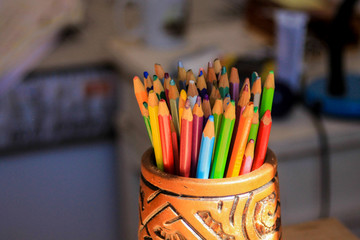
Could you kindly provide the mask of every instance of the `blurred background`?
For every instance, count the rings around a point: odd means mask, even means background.
[[[177,61],[181,60],[186,69],[192,69],[196,75],[199,68],[219,57],[224,65],[238,67],[242,81],[256,70],[264,80],[269,70],[275,70],[276,88],[273,111],[274,120],[269,145],[278,156],[282,214],[282,224],[286,226],[322,218],[333,217],[339,220],[356,235],[360,237],[360,120],[360,44],[360,3],[354,0],[290,0],[192,0],[32,0],[2,0],[0,6],[0,239],[78,239],[137,239],[140,162],[142,154],[151,145],[133,92],[132,79],[134,75],[142,76],[144,70],[154,75],[154,63],[160,63],[171,76],[176,77]]]

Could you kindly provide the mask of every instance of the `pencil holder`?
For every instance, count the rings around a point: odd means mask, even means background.
[[[281,226],[280,201],[277,171],[277,160],[275,154],[268,149],[265,163],[258,169],[248,174],[232,178],[214,179],[204,179],[186,178],[165,173],[157,169],[154,163],[154,153],[152,148],[144,153],[141,163],[141,172],[139,206],[139,220],[138,239],[144,240],[171,239],[187,240],[200,239],[208,240],[213,239],[231,240],[280,239],[282,234]]]

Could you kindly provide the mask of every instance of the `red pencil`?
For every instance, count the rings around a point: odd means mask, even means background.
[[[178,142],[177,133],[175,129],[174,124],[170,115],[170,122],[171,134],[173,151],[174,163],[174,168],[175,174],[179,175],[179,149]]]
[[[196,102],[196,103],[193,109],[193,126],[192,133],[193,131],[192,139],[192,143],[191,164],[191,177],[196,177],[196,173],[200,148],[202,135],[204,118],[204,113],[202,109],[201,102],[201,98],[202,97],[198,96]]]
[[[260,167],[264,162],[267,150],[268,142],[269,140],[272,123],[271,113],[270,110],[267,110],[262,118],[260,122],[257,139],[254,158],[252,169],[252,171]]]
[[[163,158],[164,171],[168,173],[174,174],[174,165],[173,150],[171,134],[170,119],[170,114],[166,103],[164,99],[159,102],[159,109],[158,114],[159,122],[160,134],[162,150]]]
[[[253,164],[254,150],[254,141],[252,138],[248,143],[246,147],[243,159],[242,164],[239,175],[242,175],[251,172],[252,164]]]
[[[187,98],[185,105],[185,108],[182,117],[180,140],[180,152],[179,171],[179,175],[182,176],[186,177],[190,177],[191,161],[192,139],[193,117],[190,104],[190,102]]]

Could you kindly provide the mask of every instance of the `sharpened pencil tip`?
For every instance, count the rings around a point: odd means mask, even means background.
[[[199,77],[201,77],[203,75],[203,71],[201,70],[200,69]]]
[[[213,67],[213,63],[209,61],[208,64],[208,68],[212,68]]]
[[[200,108],[201,105],[201,96],[197,96],[196,103]]]
[[[149,74],[147,71],[143,71],[145,72],[143,74],[144,78],[148,78]]]
[[[209,95],[207,94],[204,95],[204,100],[209,100]]]
[[[208,121],[214,122],[214,116],[212,115],[210,115],[208,119]]]
[[[272,70],[268,73],[270,74],[274,74],[274,71]]]
[[[226,72],[226,67],[224,65],[221,70],[221,75],[224,75]]]
[[[172,78],[170,81],[170,85],[174,86],[175,84],[175,82]]]
[[[169,78],[169,73],[166,72],[164,75],[164,78]]]
[[[180,68],[184,68],[183,65],[182,61],[178,61],[178,67]]]
[[[153,81],[156,81],[158,79],[157,75],[153,75]]]

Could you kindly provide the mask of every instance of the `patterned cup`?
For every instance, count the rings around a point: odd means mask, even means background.
[[[172,240],[215,239],[230,240],[281,239],[282,234],[281,227],[280,202],[277,168],[277,159],[272,151],[268,150],[265,163],[258,169],[248,174],[232,178],[216,179],[200,179],[179,177],[159,171],[154,164],[154,154],[152,148],[145,152],[142,158],[139,203],[139,220],[138,239],[145,240],[167,239]]]

